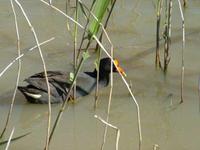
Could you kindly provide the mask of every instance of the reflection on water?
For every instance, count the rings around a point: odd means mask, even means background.
[[[127,80],[132,82],[133,90],[136,97],[140,105],[143,141],[142,149],[153,149],[153,144],[158,144],[161,150],[167,150],[173,149],[180,150],[197,150],[200,146],[200,138],[199,133],[200,119],[198,93],[197,89],[200,70],[199,55],[200,29],[198,20],[200,20],[200,2],[197,0],[189,1],[188,7],[185,11],[186,27],[185,74],[184,97],[184,103],[179,106],[180,96],[181,46],[182,35],[180,15],[176,2],[174,5],[172,21],[173,23],[172,33],[171,60],[168,73],[166,77],[159,71],[154,69],[155,29],[155,11],[154,4],[150,0],[140,1],[136,0],[134,1],[129,0],[125,1],[118,1],[112,18],[108,30],[115,47],[115,56],[119,58],[128,75]],[[62,149],[66,147],[70,150],[90,150],[99,149],[101,144],[103,133],[103,125],[93,117],[96,113],[105,119],[108,100],[109,87],[101,90],[100,102],[97,110],[93,111],[94,94],[80,99],[75,105],[71,104],[65,112],[51,143],[51,149]],[[40,41],[42,41],[54,36],[55,40],[42,48],[49,71],[50,70],[67,70],[71,69],[73,42],[71,37],[66,28],[66,21],[64,17],[56,13],[38,1],[21,1],[32,21]],[[15,136],[29,131],[33,132],[29,136],[12,144],[10,148],[15,150],[32,149],[34,150],[43,148],[45,141],[48,105],[35,105],[27,103],[22,95],[18,92],[11,122],[9,128],[16,127]],[[136,108],[119,76],[115,75],[114,89],[110,117],[110,122],[120,128],[121,132],[120,143],[119,142],[120,149],[132,150],[138,148],[138,141]],[[16,48],[16,44],[15,31],[12,11],[8,0],[2,0],[0,7],[0,16],[1,20],[0,27],[0,66],[1,70],[17,55]],[[1,119],[0,127],[3,127],[8,109],[16,76],[17,66],[16,63],[0,80],[0,121]],[[34,73],[38,72],[42,70],[41,61],[37,50],[27,54],[22,61],[22,71],[20,84],[23,84],[23,79]],[[22,50],[36,44],[26,23],[19,10],[17,9],[20,30]],[[105,149],[115,149],[115,132],[109,128]],[[52,105],[54,119],[59,109],[59,105]],[[53,3],[60,8],[64,9],[64,3],[60,0]],[[91,59],[83,68],[86,69],[93,68]]]

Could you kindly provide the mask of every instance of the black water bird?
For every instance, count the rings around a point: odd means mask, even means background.
[[[48,103],[48,95],[46,82],[44,72],[42,72],[33,75],[24,80],[29,84],[26,86],[18,86],[18,88],[23,94],[30,103],[39,103],[44,104]],[[69,77],[70,77],[69,73],[64,72],[60,71],[47,71],[48,80],[49,80],[51,99],[51,103],[57,103],[65,101],[67,96],[70,85],[70,82]],[[76,82],[77,83],[76,90],[76,96],[79,97],[88,95],[91,91],[95,89],[97,82],[97,71],[95,68],[93,72],[87,72],[79,73]],[[105,87],[109,84],[111,69],[111,62],[110,58],[103,58],[100,60],[99,73],[99,86],[101,87]],[[123,69],[119,66],[119,64],[117,60],[115,60],[115,65],[113,65],[113,72],[118,72],[118,71],[124,74],[124,73]],[[70,94],[71,97],[73,97],[73,94]]]

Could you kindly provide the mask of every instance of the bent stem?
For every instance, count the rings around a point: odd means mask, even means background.
[[[47,74],[46,64],[45,63],[42,52],[40,47],[38,38],[34,28],[31,23],[24,10],[20,3],[19,4],[18,0],[15,0],[16,4],[18,5],[22,12],[30,28],[31,32],[32,32],[36,43],[39,51],[40,57],[42,61],[45,77],[46,82],[47,86],[48,98],[48,119],[47,128],[46,143],[45,148],[46,146],[46,150],[48,150],[49,140],[50,129],[51,121],[51,105],[50,88],[48,79]]]
[[[94,115],[95,118],[99,120],[104,124],[107,126],[112,128],[116,130],[117,133],[116,138],[116,144],[115,144],[116,146],[116,150],[118,150],[119,146],[120,130],[118,127],[117,127],[109,123],[107,123],[109,122],[102,119],[102,118],[96,115]]]
[[[0,140],[1,139],[6,131],[8,125],[10,120],[13,109],[15,99],[18,85],[19,83],[20,74],[21,70],[21,61],[19,58],[18,63],[18,71],[17,75],[16,82],[13,94],[12,99],[9,110],[6,121],[4,128],[0,136]],[[18,58],[21,54],[20,49],[20,41],[19,32],[17,19],[16,14],[13,3],[13,0],[10,0],[11,5],[14,16],[15,27],[16,31],[17,40],[17,44]]]
[[[29,52],[37,48],[37,45],[27,50],[27,52],[25,53],[19,54],[21,55],[17,57],[10,62],[0,73],[0,77],[2,77],[4,74],[15,62],[23,57]],[[41,43],[38,44],[41,46],[55,39],[54,37],[51,38]]]
[[[120,75],[128,90],[131,95],[131,96],[133,100],[136,105],[137,113],[138,128],[139,138],[139,150],[141,150],[142,140],[141,124],[140,109],[139,105],[130,88],[126,80],[122,74],[118,71]],[[102,49],[106,54],[112,61],[114,65],[115,65],[114,62],[114,61],[110,55],[103,46],[97,38],[98,37],[94,36],[93,37],[97,42]],[[105,31],[106,37],[107,35]],[[117,66],[115,66],[115,67],[117,68]]]

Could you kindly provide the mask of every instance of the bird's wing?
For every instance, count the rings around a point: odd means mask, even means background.
[[[77,92],[78,96],[83,96],[87,95],[95,88],[96,84],[96,79],[92,77],[87,74],[83,73],[80,73],[77,78],[77,83],[76,81],[77,85]]]

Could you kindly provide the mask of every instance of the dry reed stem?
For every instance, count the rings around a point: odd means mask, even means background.
[[[31,51],[37,48],[37,45],[27,50],[27,52],[25,53],[19,54],[21,55],[17,57],[10,62],[0,73],[0,77],[2,77],[7,70],[18,60],[22,58],[26,53]],[[54,37],[52,38],[51,38],[41,43],[38,44],[41,46],[55,39]]]
[[[107,123],[109,122],[102,119],[102,118],[96,115],[94,115],[94,117],[101,121],[101,122],[107,126],[108,126],[116,130],[117,133],[116,138],[116,145],[115,143],[116,147],[116,150],[120,149],[119,148],[119,143],[120,133],[120,129],[117,127],[109,123]]]
[[[129,92],[130,93],[133,100],[136,105],[137,111],[138,128],[139,138],[139,150],[141,149],[142,139],[141,127],[140,110],[139,105],[130,88],[129,87],[129,86],[126,80],[122,74],[118,71]],[[73,22],[77,24],[80,28],[84,29],[84,27],[80,24],[67,15],[63,12],[54,6],[52,4],[51,7],[52,8],[56,10],[60,13],[62,14]],[[110,58],[114,65],[115,65],[114,62],[113,58],[110,55],[98,39],[95,35],[92,36],[94,39],[99,45],[102,49],[107,55]],[[61,107],[61,111],[60,109],[58,116],[56,120],[56,122],[58,122],[57,120],[60,120],[61,117],[65,108],[66,102],[66,100]],[[100,24],[100,25],[104,32],[107,38],[108,38],[107,32],[106,31],[101,23]],[[49,5],[48,3],[43,0],[39,0],[42,2],[47,5]],[[55,130],[54,128],[56,128],[57,124],[57,123],[55,124],[54,125],[53,130]],[[50,136],[50,140],[53,134],[53,131]],[[81,60],[79,64],[81,64],[82,61]],[[70,92],[71,87],[69,90],[69,94]],[[96,18],[98,20],[95,16],[92,17]],[[78,1],[82,2],[80,0]],[[118,67],[116,66],[115,66],[116,68]],[[68,95],[67,97],[69,97]],[[78,71],[78,68],[77,69]],[[72,84],[73,86],[73,83]]]
[[[70,4],[70,0],[66,0],[66,14],[68,14],[68,11],[70,7],[69,8]],[[68,31],[70,31],[70,27],[68,19],[67,20],[67,27]]]
[[[38,38],[34,28],[31,23],[23,8],[19,2],[17,1],[19,0],[15,0],[15,1],[21,10],[29,26],[31,31],[33,34],[35,41],[37,44],[40,56],[42,61],[45,77],[46,82],[47,86],[48,98],[48,122],[47,129],[46,142],[45,146],[46,150],[50,149],[48,148],[49,144],[50,126],[51,124],[51,101],[50,92],[50,88],[47,75],[47,71],[45,62],[43,56],[42,52],[40,47]]]
[[[43,0],[40,0],[40,1],[49,6],[51,6],[51,8],[52,8],[60,13],[66,17],[71,21],[78,25],[80,28],[84,29],[84,28],[80,23],[76,21],[71,17],[69,16],[65,13],[56,7],[52,5],[51,5]]]
[[[5,133],[10,120],[13,109],[15,99],[18,85],[19,83],[20,74],[21,70],[21,61],[19,58],[18,63],[18,71],[17,75],[16,82],[12,98],[9,110],[6,121],[4,128],[0,136],[0,138],[2,138],[4,134]],[[17,40],[17,44],[18,58],[21,55],[20,50],[20,41],[19,32],[17,19],[15,10],[13,4],[13,0],[10,0],[11,5],[14,16],[15,27],[16,31]]]
[[[85,35],[87,32],[88,34],[87,27],[88,26],[90,19],[91,13],[90,12],[88,16],[86,22],[82,36],[82,39],[80,43],[79,49],[77,55],[77,60],[79,58],[82,48],[82,46],[85,40],[86,40]],[[92,4],[89,10],[88,10],[87,6],[86,8],[89,13],[90,11],[91,12],[95,3],[92,3]],[[92,39],[90,39],[85,49],[87,49],[89,47],[91,40]],[[82,2],[78,0],[78,1],[81,5],[85,7],[85,6]]]
[[[112,98],[113,86],[113,70],[112,72],[113,68],[113,63],[111,63],[111,76],[110,89],[109,98],[107,111],[106,122],[109,122],[109,118],[111,105]],[[103,143],[102,141],[101,150],[105,149],[104,148],[105,142],[106,142],[107,130],[107,125],[106,123],[104,130]],[[113,46],[112,41],[111,43],[109,36],[108,39],[111,45],[111,56],[113,59]]]
[[[95,101],[94,108],[96,108],[98,103],[99,89],[99,70],[97,73],[97,83],[95,93]],[[108,22],[110,18],[112,12],[116,2],[116,0],[113,1],[113,2],[107,18],[105,22],[104,28],[105,30],[108,24]],[[99,57],[98,64],[100,62],[101,54],[101,49],[100,51],[99,47],[97,43],[97,49],[99,49]],[[102,44],[103,35],[103,31],[100,36],[99,40]],[[90,10],[89,12],[91,12]]]
[[[130,88],[126,80],[122,74],[118,71],[118,72],[120,75],[128,90],[131,95],[132,99],[133,99],[135,104],[136,104],[137,112],[138,130],[139,138],[139,150],[141,150],[142,139],[141,124],[140,109],[139,105]],[[114,64],[114,60],[113,59],[106,50],[103,46],[99,41],[96,36],[93,36],[93,37],[97,42],[102,49],[106,54],[112,61]],[[116,68],[118,67],[116,66],[115,66]]]
[[[14,126],[9,137],[5,150],[8,150],[11,140],[15,130]]]
[[[156,57],[155,62],[156,68],[158,65],[161,69],[162,67],[160,57],[160,50],[159,52],[160,44],[160,23],[161,19],[162,5],[163,0],[162,2],[162,0],[158,0],[157,9],[157,23],[156,27],[157,25],[156,30]]]
[[[178,0],[179,7],[181,15],[182,23],[182,62],[181,66],[182,64],[181,69],[181,99],[180,103],[183,103],[183,93],[184,79],[184,69],[185,71],[184,62],[184,56],[185,42],[185,22],[183,13],[181,4],[180,0]]]

